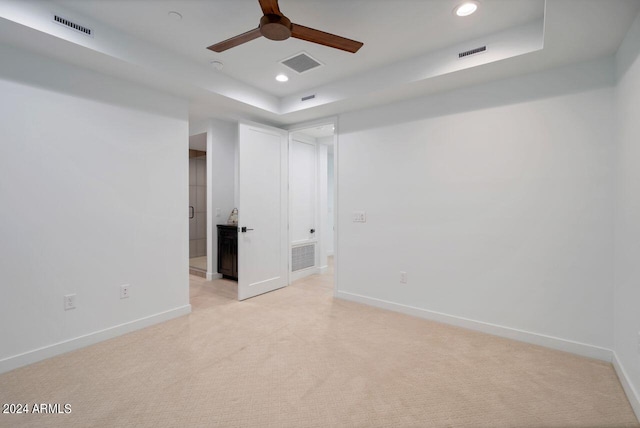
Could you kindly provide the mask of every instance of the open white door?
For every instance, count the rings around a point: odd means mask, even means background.
[[[242,300],[280,288],[288,285],[288,195],[287,132],[279,129],[258,125],[240,123],[239,127],[238,174],[238,209],[239,213],[238,226],[238,299]]]

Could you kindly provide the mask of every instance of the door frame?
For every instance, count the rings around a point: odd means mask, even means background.
[[[339,124],[338,115],[326,118],[299,123],[292,125],[286,128],[289,133],[289,139],[291,139],[291,134],[295,132],[319,126],[334,125],[333,143],[334,179],[333,205],[334,211],[333,215],[334,219],[334,229],[333,233],[334,239],[334,287],[333,292],[334,296],[338,296],[339,284],[339,226],[338,221],[339,206],[338,202],[339,184]],[[289,273],[290,277],[289,283],[291,283],[291,268]],[[292,214],[289,211],[289,216]]]

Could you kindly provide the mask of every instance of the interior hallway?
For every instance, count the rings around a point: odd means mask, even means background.
[[[70,403],[73,412],[67,415],[0,415],[0,426],[28,427],[328,427],[639,427],[611,364],[453,327],[332,298],[332,271],[324,275],[309,276],[284,289],[238,303],[236,283],[225,280],[209,281],[191,276],[192,314],[0,375],[0,403]]]

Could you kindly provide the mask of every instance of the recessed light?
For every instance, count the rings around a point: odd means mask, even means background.
[[[283,74],[279,74],[276,76],[276,80],[280,82],[287,82],[289,80],[288,76],[287,76]]]
[[[475,1],[469,1],[462,3],[459,5],[454,9],[454,13],[458,16],[462,17],[471,15],[472,14],[478,9],[478,3]]]
[[[174,11],[170,11],[169,13],[168,11],[168,15],[171,19],[175,21],[179,21],[182,20],[183,16],[178,12]]]

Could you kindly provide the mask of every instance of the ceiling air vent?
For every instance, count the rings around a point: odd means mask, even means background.
[[[461,52],[458,54],[459,58],[463,58],[472,55],[477,54],[483,52],[485,52],[487,48],[486,45],[477,48],[462,52]]]
[[[294,56],[281,61],[280,62],[284,65],[290,68],[300,74],[307,72],[318,67],[324,65],[306,53],[303,52]]]
[[[301,98],[301,101],[305,101],[309,100],[314,99],[316,95],[314,94],[306,96],[305,96]]]
[[[89,36],[92,36],[92,31],[90,28],[77,24],[62,17],[57,15],[54,15],[54,22],[72,29],[82,33]]]

